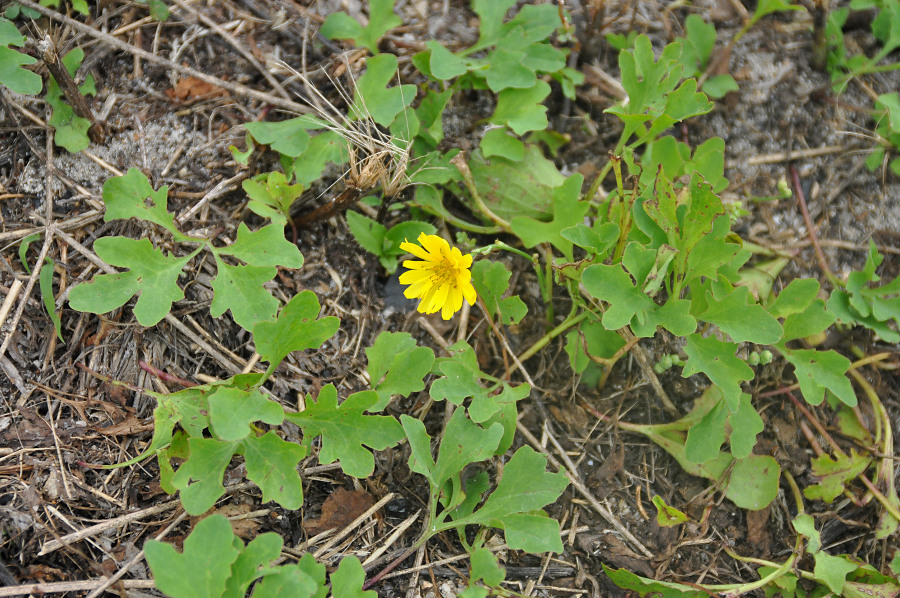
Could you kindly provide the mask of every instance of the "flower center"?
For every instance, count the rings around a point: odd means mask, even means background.
[[[455,281],[455,276],[457,268],[454,262],[445,258],[440,261],[435,267],[433,280],[435,286],[441,286],[445,284],[449,284]]]

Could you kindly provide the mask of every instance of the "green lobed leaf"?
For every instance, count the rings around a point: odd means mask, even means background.
[[[829,328],[836,320],[836,315],[826,309],[825,302],[820,299],[816,299],[800,314],[792,314],[786,318],[783,324],[784,333],[781,342],[785,343],[791,340],[808,337],[819,334]]]
[[[248,208],[253,212],[265,218],[269,218],[275,226],[284,226],[289,215],[290,207],[294,200],[302,194],[303,185],[288,185],[285,175],[277,171],[242,181],[242,187],[249,197]],[[248,131],[248,147],[254,144]]]
[[[326,123],[314,117],[305,115],[278,122],[248,122],[243,125],[257,143],[269,145],[271,149],[283,155],[295,158],[303,154],[310,144],[309,130],[325,128]],[[270,177],[275,174],[271,172]]]
[[[54,138],[54,143],[72,153],[76,153],[88,147],[90,143],[87,132],[92,123],[87,119],[76,115],[73,109],[64,101],[62,92],[56,80],[51,76],[48,81],[45,99],[52,109],[52,113],[47,124],[55,129]],[[62,58],[63,65],[73,77],[84,58],[84,51],[80,48],[76,48]],[[96,95],[95,83],[92,76],[88,75],[84,83],[78,88],[83,95]]]
[[[523,160],[525,156],[525,144],[517,138],[508,134],[506,128],[499,127],[490,129],[485,133],[480,144],[482,155],[486,158],[497,156],[502,157],[515,162]]]
[[[846,485],[864,472],[872,461],[871,457],[858,454],[853,448],[849,455],[840,453],[834,459],[826,453],[812,459],[812,473],[819,478],[817,483],[804,488],[804,495],[811,500],[819,499],[831,504],[844,490]]]
[[[375,450],[382,450],[399,442],[403,437],[403,429],[393,417],[363,414],[379,402],[379,395],[373,391],[358,392],[350,396],[341,404],[337,404],[337,390],[330,384],[322,388],[316,400],[307,394],[306,408],[303,412],[286,414],[286,419],[303,428],[305,437],[322,436],[319,458],[320,463],[327,464],[339,459],[343,471],[348,475],[359,478],[369,477],[374,472],[374,458],[365,445]]]
[[[821,286],[817,280],[810,278],[792,280],[777,296],[768,308],[769,312],[775,317],[784,318],[796,314],[802,314],[817,297]]]
[[[35,73],[21,67],[36,63],[37,59],[13,50],[8,46],[24,46],[26,39],[18,30],[12,22],[4,18],[0,18],[0,82],[15,93],[34,95],[40,93],[43,85],[41,77]]]
[[[767,345],[775,343],[782,337],[783,331],[778,321],[761,306],[755,303],[747,287],[736,287],[723,298],[717,300],[712,294],[707,294],[708,308],[701,313],[695,314],[697,318],[714,324],[730,336],[736,342],[750,342]]]
[[[634,50],[619,52],[619,62],[622,84],[627,94],[627,101],[605,110],[620,117],[626,125],[622,139],[627,139],[645,122],[659,116],[665,107],[666,95],[674,90],[680,79],[683,67],[677,60],[681,53],[681,44],[675,43],[666,46],[656,61],[650,40],[646,35],[639,35],[635,41]]]
[[[703,93],[712,98],[722,98],[729,93],[741,90],[731,74],[722,74],[708,78],[703,84],[701,89]]]
[[[566,53],[554,47],[548,43],[534,43],[525,47],[525,56],[522,63],[531,70],[553,73],[560,71],[566,67]]]
[[[440,80],[451,80],[466,73],[468,69],[468,62],[463,58],[453,53],[438,42],[434,40],[429,40],[425,45],[430,51],[429,64],[431,75]]]
[[[511,274],[503,263],[486,260],[479,260],[472,265],[472,282],[478,295],[484,302],[492,319],[500,315],[501,323],[507,325],[518,324],[527,312],[527,307],[518,296],[502,297],[508,291]]]
[[[737,344],[722,341],[714,337],[704,337],[699,334],[692,334],[686,337],[685,352],[689,358],[683,369],[682,375],[687,378],[699,372],[706,374],[710,379],[722,392],[729,410],[733,412],[739,408],[741,393],[741,382],[753,380],[754,372],[744,361],[736,357]]]
[[[256,231],[251,231],[243,222],[239,225],[236,241],[229,246],[216,250],[217,254],[230,255],[252,266],[260,267],[269,266],[282,266],[288,268],[299,269],[303,264],[303,257],[296,245],[292,243],[285,238],[283,227],[273,224],[265,226]]]
[[[444,133],[442,115],[453,94],[453,89],[451,88],[439,93],[428,89],[416,109],[416,114],[420,123],[419,140],[427,142],[427,151],[434,150],[444,137]]]
[[[262,490],[262,502],[275,501],[285,509],[293,510],[301,508],[303,503],[303,483],[297,471],[298,464],[307,454],[306,447],[286,441],[271,431],[261,436],[250,435],[243,440],[240,449],[245,458],[247,477]]]
[[[503,469],[503,474],[495,489],[488,497],[482,507],[466,518],[457,521],[457,525],[476,523],[503,529],[510,548],[531,552],[562,551],[558,524],[539,509],[557,500],[568,485],[564,472],[546,473],[546,458],[526,445],[518,449]]]
[[[231,575],[228,579],[222,598],[244,598],[249,585],[265,573],[270,563],[279,557],[283,546],[283,541],[280,535],[273,532],[261,534],[252,540],[241,552],[231,567]]]
[[[736,459],[743,459],[750,456],[756,443],[756,436],[764,430],[764,424],[760,415],[753,406],[750,395],[742,393],[737,411],[728,414],[728,420],[731,428],[731,432],[729,440],[732,453]]]
[[[566,179],[560,186],[555,188],[552,193],[553,202],[552,207],[553,219],[549,222],[543,222],[527,216],[516,216],[510,222],[511,229],[522,241],[525,246],[530,248],[545,242],[550,243],[571,261],[573,257],[573,244],[561,235],[561,231],[582,222],[590,206],[590,201],[580,201],[581,188],[583,181],[583,175],[576,173]]]
[[[387,32],[403,23],[402,19],[395,15],[393,10],[394,0],[371,0],[368,4],[369,11],[368,24],[363,26],[343,12],[333,13],[327,17],[320,29],[320,33],[328,39],[352,39],[357,45],[367,48],[374,54],[378,52],[378,42]]]
[[[515,412],[517,402],[529,396],[531,388],[528,384],[523,384],[513,387],[503,382],[501,393],[497,394],[492,393],[474,397],[468,408],[469,417],[474,421],[489,426],[495,421],[494,417],[501,416],[509,406]]]
[[[822,581],[827,587],[838,596],[842,596],[847,575],[859,567],[847,558],[840,556],[832,556],[823,551],[820,551],[814,554],[814,558],[815,564],[813,573],[817,580]]]
[[[433,400],[447,400],[456,405],[461,405],[465,399],[470,397],[477,398],[486,397],[489,392],[478,383],[480,376],[479,368],[470,366],[459,359],[451,359],[440,363],[438,367],[440,371],[444,376],[434,381],[431,386],[430,393]]]
[[[472,9],[478,15],[480,20],[479,27],[479,38],[477,44],[470,50],[476,50],[495,44],[500,39],[503,26],[503,22],[507,12],[511,7],[515,5],[515,0],[472,0]]]
[[[427,433],[424,423],[403,413],[400,417],[400,422],[410,446],[410,456],[408,462],[410,470],[424,476],[429,482],[433,493],[437,492],[443,482],[438,482],[435,477],[435,463],[431,449],[431,439]]]
[[[518,135],[522,135],[530,131],[545,129],[548,125],[548,120],[546,115],[547,107],[541,104],[551,91],[549,84],[541,80],[536,80],[533,86],[522,89],[509,88],[499,92],[496,109],[489,122],[495,125],[506,125]]]
[[[325,131],[311,138],[307,150],[287,165],[282,161],[284,168],[294,176],[297,183],[308,186],[322,177],[328,163],[343,164],[348,160],[347,142],[335,131]]]
[[[832,393],[845,404],[852,407],[857,405],[857,399],[849,380],[845,375],[851,364],[848,359],[832,350],[824,351],[798,349],[784,351],[784,356],[787,361],[794,365],[797,379],[802,393],[806,401],[814,406],[821,403],[825,397],[826,390]]]
[[[403,110],[412,103],[416,96],[416,87],[410,83],[393,87],[387,87],[390,83],[398,78],[398,58],[392,54],[378,54],[369,58],[366,63],[366,72],[357,80],[354,95],[354,102],[350,109],[350,118],[363,119],[369,117],[381,126],[388,127]]]
[[[499,47],[489,54],[487,70],[483,71],[488,85],[491,90],[498,93],[505,89],[513,88],[524,89],[533,87],[537,79],[535,69],[525,65],[526,53],[518,50],[507,50]]]
[[[395,333],[384,331],[379,334],[372,346],[365,350],[368,360],[368,372],[372,387],[377,393],[379,401],[368,410],[381,411],[386,407],[393,395],[406,396],[424,389],[424,377],[429,373],[434,362],[434,353],[429,347],[419,347],[409,333],[401,332]]]
[[[550,4],[527,4],[522,6],[518,13],[501,27],[501,35],[496,44],[498,48],[509,50],[526,50],[534,45],[544,41],[561,27],[558,7]]]
[[[153,248],[148,239],[135,240],[123,237],[103,237],[94,242],[94,248],[100,258],[112,265],[130,269],[122,273],[97,275],[91,282],[79,284],[70,291],[69,302],[71,307],[79,311],[102,314],[122,306],[136,293],[141,293],[134,308],[134,315],[142,326],[154,326],[168,314],[173,303],[184,298],[184,293],[176,282],[183,268],[197,252],[181,258],[163,255],[163,251]]]
[[[337,569],[331,574],[332,596],[343,598],[377,598],[377,593],[371,590],[363,591],[362,586],[365,579],[365,573],[358,559],[354,556],[350,556],[342,559]]]
[[[130,168],[125,175],[109,178],[103,185],[102,196],[103,202],[106,207],[104,218],[107,222],[118,219],[128,219],[134,217],[152,222],[164,228],[174,236],[176,240],[188,240],[177,229],[174,223],[174,215],[167,211],[167,200],[168,186],[162,186],[155,192],[146,176],[136,168]]]
[[[770,456],[752,455],[744,459],[738,459],[734,463],[725,493],[727,497],[739,507],[750,510],[760,510],[769,505],[777,495],[781,470],[776,460]]]
[[[282,309],[275,322],[260,321],[252,328],[256,350],[264,361],[269,361],[271,372],[290,352],[319,347],[338,330],[340,319],[331,316],[317,319],[320,309],[318,298],[312,291],[303,291],[291,299]]]
[[[494,424],[487,428],[479,426],[466,417],[464,411],[459,409],[454,412],[446,426],[438,449],[438,453],[433,472],[434,483],[436,488],[440,488],[448,480],[455,477],[469,464],[486,460],[493,456],[503,433],[502,426]]]
[[[819,532],[815,527],[815,521],[813,517],[806,513],[801,513],[792,521],[792,525],[799,534],[807,538],[807,552],[814,554],[821,550],[821,540]]]
[[[212,282],[214,296],[210,306],[210,316],[218,318],[230,309],[234,321],[246,330],[252,330],[257,323],[274,321],[280,302],[263,287],[276,276],[277,270],[274,266],[266,266],[262,267],[245,265],[231,266],[216,256],[217,276]]]
[[[296,566],[316,581],[319,587],[318,592],[311,598],[326,598],[329,588],[325,585],[326,569],[325,565],[317,562],[312,553],[305,553]]]
[[[238,442],[227,442],[212,438],[193,437],[188,440],[190,456],[177,470],[172,480],[172,485],[180,491],[181,502],[188,513],[195,516],[206,512],[226,492],[222,483],[225,469],[229,464],[237,446]]]
[[[683,50],[679,60],[685,66],[689,73],[702,74],[711,56],[716,40],[716,30],[713,24],[705,22],[702,17],[696,14],[690,14],[684,22],[686,37],[677,39],[682,40]]]
[[[470,556],[471,567],[470,574],[470,582],[482,581],[487,586],[499,588],[501,583],[505,578],[505,569],[500,564],[496,556],[487,548],[482,547],[474,550]]]
[[[215,389],[208,397],[209,413],[209,420],[212,430],[218,438],[228,441],[240,440],[248,436],[251,431],[250,424],[257,421],[262,421],[269,424],[278,425],[282,423],[284,414],[282,407],[277,403],[263,395],[259,389],[245,390],[231,386],[222,385]]]
[[[361,45],[357,40],[363,37],[363,26],[357,21],[344,12],[337,12],[329,15],[323,23],[319,30],[320,34],[329,39],[349,39]],[[376,47],[372,52],[378,52]]]
[[[729,413],[725,403],[720,401],[698,422],[688,430],[685,446],[686,457],[692,462],[701,463],[717,458],[725,438],[725,424]]]
[[[296,566],[281,566],[270,574],[263,577],[260,583],[254,587],[253,598],[279,598],[289,596],[293,598],[312,598],[320,594],[323,585],[317,583],[308,573]]]
[[[618,225],[612,222],[601,223],[598,219],[590,228],[582,223],[561,230],[559,235],[580,247],[590,252],[595,253],[598,259],[603,259],[618,240],[620,232]]]
[[[564,183],[566,179],[560,174],[553,162],[544,157],[539,147],[527,144],[524,158],[520,161],[514,161],[499,157],[494,157],[488,160],[478,150],[472,154],[469,164],[476,187],[486,205],[499,217],[508,221],[518,216],[523,216],[543,220],[551,216],[554,190]],[[422,186],[417,191],[417,198],[419,191],[430,188]]]
[[[233,545],[234,535],[227,519],[223,516],[216,514],[199,521],[184,543],[184,550],[179,554],[171,545],[148,539],[143,546],[147,561],[153,574],[155,586],[162,592],[174,598],[220,598],[224,593],[227,581],[231,574],[231,565],[239,558],[239,550]]]
[[[610,330],[616,330],[628,325],[635,317],[639,322],[646,319],[649,312],[655,305],[652,299],[635,287],[633,281],[620,265],[593,264],[582,273],[582,281],[585,288],[593,297],[608,302],[610,307],[604,312],[602,319],[603,325]]]
[[[385,248],[385,235],[388,229],[383,225],[374,220],[349,209],[345,214],[346,221],[351,232],[361,247],[377,256],[383,255]]]

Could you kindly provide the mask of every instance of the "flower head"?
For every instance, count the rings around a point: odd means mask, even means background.
[[[471,281],[472,256],[462,254],[458,248],[450,246],[448,242],[438,236],[421,233],[417,240],[418,245],[407,241],[400,244],[400,248],[423,260],[405,260],[402,265],[410,270],[400,275],[399,282],[409,286],[403,294],[410,299],[421,299],[417,309],[420,313],[434,313],[440,310],[443,318],[447,320],[462,307],[463,298],[470,304],[474,304],[477,295]]]

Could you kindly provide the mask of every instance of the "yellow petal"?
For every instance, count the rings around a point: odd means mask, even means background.
[[[468,303],[472,305],[476,303],[477,299],[477,295],[475,289],[471,283],[467,283],[461,286],[461,290],[462,294]]]
[[[430,262],[413,260],[406,260],[402,263],[404,267],[412,270],[431,269],[435,268],[435,264]]]
[[[419,236],[418,242],[430,253],[435,257],[442,255],[443,251],[449,251],[449,245],[445,239],[435,235],[425,235],[424,233]]]
[[[427,289],[427,290],[422,296],[422,298],[417,310],[422,313],[433,313],[438,310],[436,308],[432,309],[431,307],[435,293],[436,294],[437,288],[432,286]]]
[[[414,283],[404,291],[404,296],[410,299],[419,298],[425,296],[428,290],[432,288],[428,279],[424,279]]]
[[[444,304],[442,311],[442,315],[443,319],[448,320],[455,313],[461,309],[462,305],[462,295],[458,288],[454,288],[449,291],[447,299]]]
[[[429,313],[432,313],[443,307],[446,301],[450,285],[444,284],[438,287],[431,298],[431,302],[429,305]]]
[[[432,255],[419,246],[414,244],[407,241],[405,241],[399,245],[401,249],[410,253],[420,258],[429,262],[435,261]]]
[[[402,284],[413,284],[422,281],[428,281],[432,276],[432,272],[429,270],[408,270],[399,276],[398,280]]]

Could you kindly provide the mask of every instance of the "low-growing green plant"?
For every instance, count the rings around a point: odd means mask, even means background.
[[[37,59],[14,50],[11,46],[23,47],[26,41],[26,37],[20,33],[12,22],[4,18],[0,18],[0,82],[14,92],[25,94],[38,94],[42,88],[41,78],[36,74],[21,67],[36,63]]]
[[[881,167],[884,163],[888,163],[891,170],[896,176],[900,177],[900,157],[886,158],[891,154],[897,154],[900,150],[900,95],[896,92],[881,95],[875,103],[876,117],[876,127],[875,132],[878,136],[879,146],[870,154],[865,164],[870,171],[874,171]]]
[[[526,4],[508,18],[515,0],[472,0],[481,24],[475,45],[454,52],[431,40],[412,62],[426,80],[420,87],[396,82],[398,57],[377,51],[380,40],[401,23],[390,0],[370,2],[367,25],[338,12],[322,25],[325,37],[352,41],[372,52],[343,109],[322,103],[317,115],[247,124],[247,151],[231,150],[243,165],[261,145],[277,153],[282,170],[259,174],[243,182],[249,210],[270,222],[253,230],[241,223],[233,240],[184,234],[167,207],[168,195],[135,169],[104,183],[105,221],[138,217],[150,231],[147,238],[103,237],[93,243],[99,258],[124,271],[81,282],[68,293],[71,308],[99,314],[124,307],[137,295],[132,311],[141,326],[157,325],[185,295],[180,280],[192,260],[211,257],[217,271],[206,293],[213,318],[226,314],[252,335],[252,347],[267,369],[165,394],[134,388],[155,398],[153,438],[142,454],[116,467],[156,457],[162,489],[179,497],[189,515],[202,515],[225,494],[224,473],[238,458],[266,501],[297,510],[305,500],[298,464],[310,454],[358,479],[373,475],[376,451],[409,443],[409,469],[427,481],[427,521],[411,550],[452,529],[472,561],[467,598],[503,595],[504,570],[487,546],[491,528],[503,530],[507,547],[533,552],[562,551],[558,524],[544,511],[568,486],[564,473],[547,473],[547,459],[527,446],[516,449],[492,484],[490,463],[513,448],[519,403],[533,390],[481,372],[473,347],[460,341],[439,357],[405,333],[383,332],[366,351],[368,389],[346,395],[330,383],[292,409],[271,395],[266,384],[289,353],[322,347],[339,329],[337,317],[322,317],[318,297],[306,290],[283,304],[269,291],[279,268],[302,268],[303,256],[284,236],[296,200],[322,176],[329,163],[348,167],[339,212],[380,187],[383,202],[396,201],[403,186],[416,185],[410,207],[418,220],[388,224],[350,211],[345,218],[355,239],[391,273],[407,249],[419,258],[405,275],[421,311],[452,317],[472,287],[492,327],[519,324],[528,312],[524,302],[509,291],[510,272],[503,263],[479,258],[501,249],[533,263],[546,307],[547,333],[516,359],[524,362],[557,336],[565,335],[565,351],[581,380],[602,385],[617,362],[645,338],[670,339],[673,348],[655,364],[657,375],[704,376],[711,384],[687,409],[657,392],[673,421],[650,424],[616,422],[620,429],[647,437],[740,508],[762,509],[773,501],[783,479],[795,491],[798,507],[796,551],[782,564],[736,557],[762,566],[758,582],[697,588],[641,578],[630,572],[606,570],[613,582],[634,592],[677,596],[754,590],[800,593],[796,582],[803,577],[834,593],[892,592],[898,583],[858,562],[825,552],[802,498],[831,502],[861,480],[881,504],[880,539],[893,534],[900,523],[900,502],[893,487],[891,423],[877,395],[844,355],[809,342],[837,324],[866,326],[887,342],[898,340],[900,278],[877,287],[880,258],[873,245],[865,269],[837,285],[826,302],[820,282],[805,278],[774,286],[785,258],[754,265],[770,278],[763,283],[752,273],[753,248],[731,231],[735,212],[719,196],[726,187],[723,140],[714,137],[692,148],[668,134],[673,126],[715,109],[704,89],[717,96],[730,89],[733,80],[697,82],[708,67],[716,36],[713,26],[689,17],[685,37],[656,50],[644,34],[623,39],[618,59],[627,98],[606,110],[621,121],[620,138],[589,189],[580,173],[565,177],[543,151],[567,141],[549,132],[546,101],[555,86],[571,99],[582,75],[566,66],[567,51],[553,43],[569,34],[558,6]],[[255,595],[326,596],[325,567],[307,554],[296,564],[276,565],[282,539],[265,533],[245,546],[220,515],[200,520],[179,553],[169,545],[148,540],[145,552],[160,590],[176,598]],[[801,492],[772,456],[753,453],[764,422],[748,391],[758,369],[782,359],[807,405],[828,403],[840,413],[843,431],[860,442],[860,451],[822,453],[811,464],[818,481]],[[477,150],[441,152],[443,112],[463,89],[484,94],[495,103]],[[28,59],[9,47],[25,43],[13,24],[0,19],[0,79],[36,94]],[[396,398],[425,391],[432,401],[449,401],[447,425],[433,432],[420,419],[385,412]],[[329,577],[332,596],[362,596],[387,570],[367,581],[358,560],[348,556]],[[466,254],[437,236],[429,214],[464,232],[510,235],[480,248],[465,236]],[[871,436],[850,415],[858,399],[849,375],[864,392],[880,425]],[[660,525],[682,525],[689,516],[655,496]],[[799,8],[781,0],[761,1],[742,34],[766,14]],[[881,99],[886,115],[882,137],[894,144],[896,94]],[[554,293],[567,293],[572,308],[559,322],[552,310]],[[796,567],[804,540],[816,567],[810,572]],[[301,443],[289,442],[279,428],[287,422],[300,428]],[[611,171],[616,188],[600,200],[596,191]],[[432,245],[419,250],[410,242],[425,237]],[[892,32],[878,38],[889,46]]]

